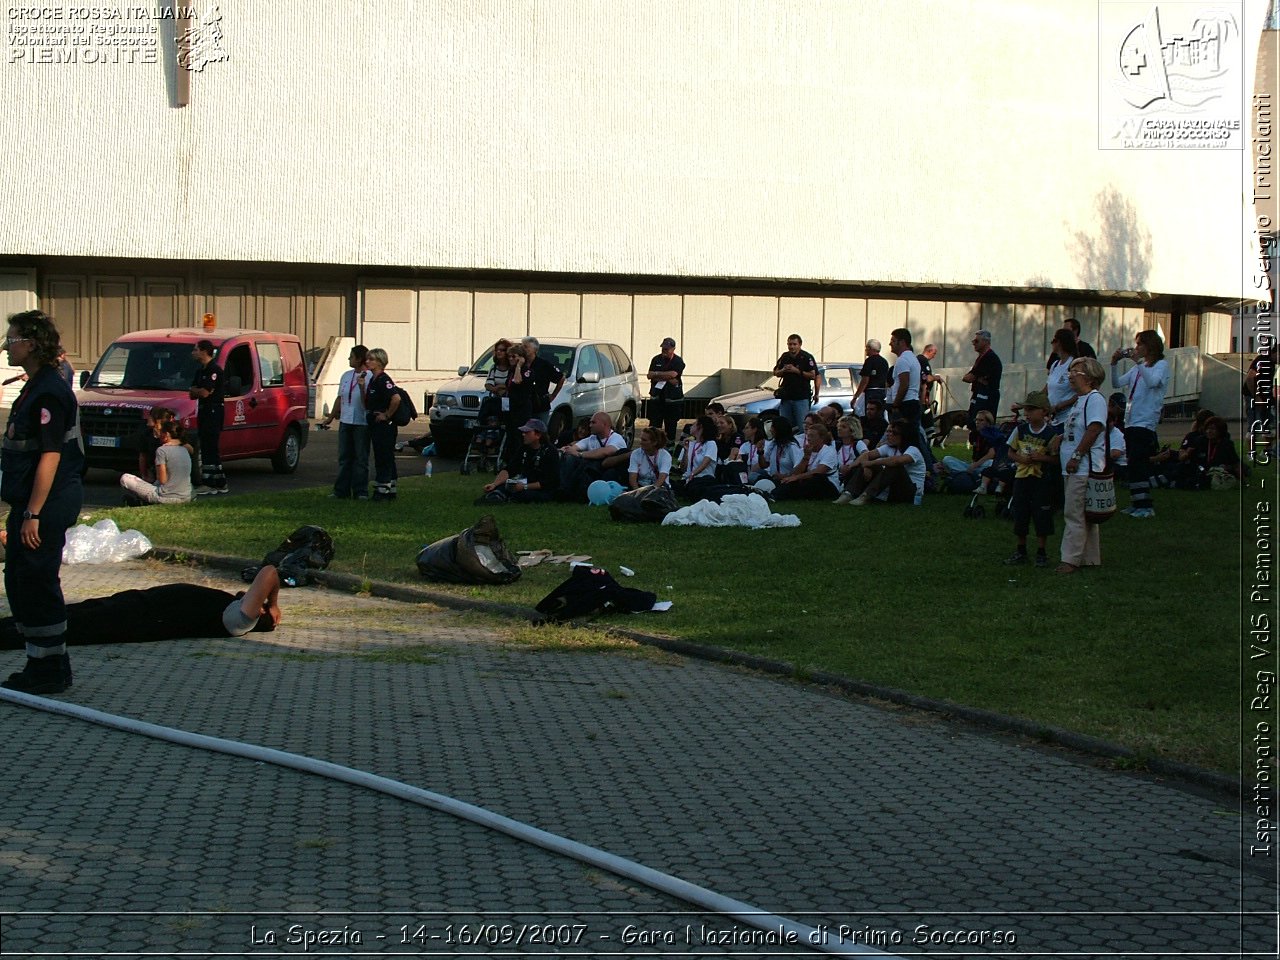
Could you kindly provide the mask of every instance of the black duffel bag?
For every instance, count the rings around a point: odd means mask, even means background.
[[[636,522],[661,522],[666,515],[676,510],[678,506],[675,497],[669,487],[663,486],[648,485],[619,495],[608,505],[613,520]]]
[[[309,584],[312,580],[311,571],[327,569],[335,554],[334,544],[329,534],[321,527],[310,525],[299,528],[292,533],[275,549],[265,555],[261,564],[244,568],[240,573],[244,582],[252,582],[262,566],[271,565],[277,567],[282,585],[292,587]]]
[[[420,574],[425,579],[440,582],[476,584],[508,584],[520,578],[522,572],[517,559],[507,548],[500,536],[493,515],[485,515],[471,528],[423,547],[418,554],[416,562]]]

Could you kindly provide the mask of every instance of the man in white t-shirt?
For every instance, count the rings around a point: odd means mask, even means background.
[[[606,412],[600,411],[591,416],[589,437],[561,447],[561,491],[575,496],[579,491],[585,496],[586,485],[597,479],[612,480],[625,484],[627,480],[625,473],[629,460],[628,442],[624,436],[614,431],[612,421]]]
[[[342,499],[354,497],[361,500],[368,499],[368,464],[370,445],[365,403],[365,395],[371,376],[366,366],[368,350],[364,345],[355,345],[349,355],[350,369],[342,374],[334,407],[322,424],[327,427],[337,418],[339,422],[338,450],[339,466],[332,497]]]
[[[923,496],[926,469],[923,456],[918,446],[908,442],[906,434],[912,427],[899,418],[889,425],[885,432],[883,445],[859,456],[855,462],[848,491],[854,496],[850,503],[855,506],[865,506],[874,499],[892,503],[918,503]]]
[[[913,351],[911,332],[905,328],[897,328],[890,333],[890,349],[897,356],[892,372],[892,378],[887,393],[887,402],[890,419],[902,418],[915,425],[919,437],[926,437],[922,416],[921,389],[922,369],[918,358]],[[927,470],[931,468],[933,458],[928,444],[922,441],[921,450]]]

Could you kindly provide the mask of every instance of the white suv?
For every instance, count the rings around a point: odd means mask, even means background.
[[[550,434],[554,437],[579,419],[603,410],[611,416],[618,432],[633,440],[634,426],[641,398],[637,374],[629,356],[621,346],[610,342],[567,339],[540,339],[539,356],[553,364],[565,377],[565,383],[546,418]],[[476,427],[481,402],[486,396],[485,381],[493,363],[493,351],[491,346],[468,367],[459,367],[459,378],[441,385],[428,404],[432,438],[441,452],[460,453]]]

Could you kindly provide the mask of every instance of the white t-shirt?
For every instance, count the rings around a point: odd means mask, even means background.
[[[716,465],[718,461],[718,451],[716,442],[711,440],[700,442],[691,440],[688,446],[688,460],[684,477],[686,481],[701,477],[714,477]]]
[[[864,440],[857,440],[850,444],[841,446],[836,450],[838,473],[847,473],[856,458],[869,448]]]
[[[914,485],[917,496],[923,496],[926,470],[923,456],[920,450],[914,446],[910,446],[900,451],[888,445],[883,445],[877,448],[880,457],[893,457],[905,455],[911,457],[912,462],[905,465],[908,476]],[[881,499],[887,499],[888,491],[884,490],[881,495]]]
[[[1144,362],[1138,364],[1122,375],[1117,374],[1117,366],[1112,364],[1112,381],[1115,387],[1126,391],[1128,398],[1126,421],[1128,426],[1148,429],[1154,431],[1158,426],[1169,382],[1170,374],[1168,362],[1162,358],[1149,368]]]
[[[837,451],[834,444],[827,444],[819,451],[810,455],[809,466],[809,472],[815,471],[821,466],[827,467],[826,478],[831,484],[835,493],[839,493],[842,489],[838,471],[839,463]]]
[[[1122,431],[1116,427],[1111,427],[1109,431],[1110,443],[1113,464],[1118,467],[1123,467],[1128,465],[1127,456],[1127,446]],[[1118,451],[1119,456],[1115,456]]]
[[[773,477],[780,477],[785,476],[793,472],[803,454],[801,446],[793,440],[790,444],[780,446],[777,441],[771,440],[766,442],[764,471]]]
[[[589,452],[601,449],[603,447],[609,447],[616,451],[626,450],[627,445],[625,437],[612,430],[603,442],[593,434],[576,442],[575,447],[582,452]]]
[[[636,474],[638,483],[643,486],[657,484],[659,475],[665,474],[669,475],[672,467],[672,461],[671,454],[665,449],[658,449],[652,459],[642,448],[636,448],[631,455],[627,472]],[[653,471],[656,463],[657,474]]]
[[[763,468],[764,460],[761,452],[756,444],[748,443],[744,443],[740,448],[740,458],[746,466],[749,473],[754,473]]]
[[[1107,401],[1102,394],[1095,390],[1078,399],[1069,412],[1060,448],[1060,461],[1064,476],[1072,476],[1067,471],[1067,464],[1082,444],[1084,435],[1089,425],[1099,423],[1104,429],[1099,431],[1088,456],[1079,461],[1076,476],[1086,476],[1090,470],[1103,470],[1105,461]]]
[[[1074,396],[1074,391],[1068,380],[1069,365],[1074,361],[1074,357],[1069,359],[1056,361],[1048,371],[1047,390],[1050,402],[1055,406],[1065,402]],[[1065,423],[1070,413],[1071,407],[1069,406],[1053,414],[1051,420],[1056,426]]]
[[[900,376],[904,373],[908,374],[908,381],[906,390],[901,399],[904,402],[914,400],[919,400],[921,373],[919,361],[913,351],[905,348],[903,353],[898,356],[892,371],[892,378],[886,392],[886,404],[893,404],[898,397],[899,381]]]
[[[364,376],[364,387],[367,387],[373,376],[366,370],[358,372],[349,368],[340,379],[338,395],[340,400],[339,422],[342,424],[366,426],[367,420],[364,399],[360,386],[356,379],[360,375]]]

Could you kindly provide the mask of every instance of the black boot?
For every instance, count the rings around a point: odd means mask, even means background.
[[[34,695],[45,695],[65,692],[72,684],[70,667],[68,655],[64,654],[41,658],[28,657],[26,666],[22,671],[11,674],[6,681],[0,683],[0,687]]]

